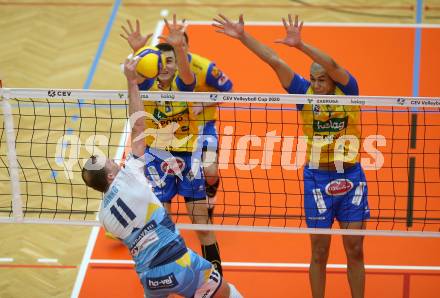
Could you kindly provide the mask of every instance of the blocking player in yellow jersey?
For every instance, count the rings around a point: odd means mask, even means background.
[[[367,198],[367,187],[364,173],[358,161],[358,149],[337,140],[349,137],[360,139],[360,111],[359,106],[317,105],[305,104],[297,107],[301,114],[303,123],[303,130],[308,138],[307,155],[308,163],[304,170],[304,206],[307,225],[314,228],[330,228],[336,217],[342,229],[365,229],[365,221],[370,217]],[[297,74],[270,48],[258,41],[245,31],[243,18],[241,14],[237,23],[233,23],[226,16],[221,15],[214,19],[217,31],[237,39],[271,67],[276,73],[282,85],[289,93],[299,94],[346,95],[359,95],[358,86],[355,78],[329,56],[316,48],[304,42],[301,37],[302,23],[298,23],[298,16],[294,19],[288,14],[288,21],[282,18],[286,36],[276,42],[295,48],[313,60],[310,71],[310,81]],[[343,240],[348,266],[348,279],[351,289],[352,297],[364,297],[365,275],[363,252],[363,236],[344,235]],[[325,289],[326,267],[331,239],[331,235],[311,235],[312,254],[309,274],[313,297],[324,297]],[[320,154],[314,154],[320,150]]]
[[[145,101],[145,110],[149,116],[146,121],[146,135],[147,153],[157,157],[146,165],[146,175],[154,186],[154,193],[170,212],[171,206],[171,200],[177,194],[182,195],[185,199],[189,216],[194,224],[206,224],[210,223],[207,209],[205,183],[200,154],[197,148],[200,125],[197,115],[201,110],[194,108],[186,102],[174,102],[170,92],[169,97],[159,102]],[[155,46],[160,52],[164,63],[156,79],[146,79],[144,74],[151,72],[138,68],[138,80],[140,90],[163,91],[193,91],[196,85],[196,76],[191,70],[184,35],[184,28],[176,23],[176,19],[173,15],[173,25],[166,23],[169,33],[167,37],[159,37],[166,41]],[[203,256],[212,263],[221,274],[222,271],[219,250],[214,231],[196,231],[202,247]],[[122,35],[132,47],[138,40],[142,40],[142,46],[135,51],[135,55],[143,56],[142,47],[148,41],[148,37],[141,37],[139,22],[136,20],[136,32],[128,20],[129,30],[123,26],[126,35]]]
[[[218,135],[216,127],[216,122],[218,115],[217,111],[218,107],[217,103],[200,103],[194,105],[193,109],[196,113],[195,119],[200,121],[199,124],[204,126],[200,135],[198,148],[202,150],[203,169],[205,177],[205,186],[208,204],[208,213],[212,222],[213,218],[213,212],[215,205],[217,189],[219,185],[218,160]],[[191,71],[196,75],[196,84],[193,92],[232,92],[233,86],[232,82],[226,74],[217,67],[215,63],[208,59],[199,55],[192,53],[188,53]],[[136,28],[135,31],[130,21],[127,21],[129,28],[123,28],[127,34],[126,38],[133,51],[136,52],[147,44],[148,40],[151,35],[143,36],[140,31],[140,25],[138,20],[136,20]],[[184,33],[185,41],[185,46],[188,51],[189,45],[189,39],[187,33]],[[185,24],[179,25],[182,29]]]

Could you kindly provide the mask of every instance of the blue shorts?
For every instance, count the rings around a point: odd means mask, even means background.
[[[203,141],[201,148],[203,148],[203,151],[208,151],[206,150],[213,151],[217,151],[218,149],[218,135],[216,127],[216,121],[209,121],[204,125],[203,132],[202,143]]]
[[[145,170],[146,176],[153,186],[153,190],[155,194],[161,202],[171,202],[172,198],[177,194],[181,195],[192,200],[201,200],[206,198],[205,185],[205,179],[203,175],[203,171],[200,157],[190,152],[171,152],[157,149],[147,148],[145,152],[154,158],[148,158]]]
[[[368,191],[365,175],[359,163],[341,173],[334,171],[329,171],[314,169],[310,169],[307,165],[304,169],[304,206],[307,226],[310,228],[330,228],[334,222],[334,218],[341,222],[356,222],[366,220],[370,218],[370,212],[367,199]]]
[[[222,280],[217,271],[213,271],[212,264],[192,251],[188,249],[188,251],[183,257],[176,261],[171,263],[153,268],[145,272],[139,274],[140,279],[143,286],[146,297],[168,297],[169,294],[178,294],[185,297],[193,297],[199,288],[199,294],[202,290],[206,290],[206,297],[210,297],[217,291],[221,284]]]

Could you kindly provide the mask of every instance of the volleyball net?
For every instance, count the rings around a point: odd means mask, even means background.
[[[172,203],[172,217],[181,228],[197,229],[300,233],[366,234],[440,237],[440,98],[409,97],[297,95],[282,94],[142,92],[140,97],[146,102],[188,102],[207,105],[217,103],[218,163],[220,182],[218,190],[213,225],[191,225],[183,198],[177,196]],[[0,124],[0,222],[96,225],[102,194],[85,186],[81,177],[81,168],[90,155],[99,153],[122,162],[130,150],[127,97],[126,91],[69,90],[61,89],[0,89],[2,113]],[[344,161],[358,160],[366,175],[370,216],[365,231],[339,230],[337,224],[331,230],[309,229],[306,225],[304,199],[303,170],[306,165],[310,166],[311,156],[307,155],[308,141],[306,130],[313,126],[315,132],[320,130],[324,132],[320,141],[340,144],[331,149],[343,148],[339,153]],[[340,179],[326,188],[327,195],[335,195],[335,200],[350,190],[350,182]],[[354,116],[340,117],[338,121],[320,120],[319,113],[341,113]],[[347,138],[347,123],[358,128],[355,138]],[[310,110],[310,123],[301,117],[299,107]],[[324,136],[327,131],[341,131],[339,135],[330,141]],[[320,197],[318,193],[315,198],[319,210]],[[355,147],[354,154],[344,149]]]

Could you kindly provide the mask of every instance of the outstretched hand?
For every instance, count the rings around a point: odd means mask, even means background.
[[[176,18],[176,14],[173,14],[173,21],[171,25],[167,20],[168,19],[164,19],[165,25],[167,28],[169,33],[168,36],[163,35],[159,36],[159,39],[161,39],[170,44],[171,46],[176,47],[184,47],[185,45],[185,40],[184,33],[186,29],[186,25],[185,20],[182,20],[182,24],[178,24]]]
[[[285,18],[282,18],[283,24],[286,31],[286,35],[283,39],[279,39],[275,40],[275,43],[281,43],[291,47],[297,47],[301,45],[302,45],[301,32],[303,26],[303,22],[302,20],[300,24],[298,21],[298,15],[295,15],[295,19],[293,23],[291,14],[288,14],[288,19],[289,23],[287,23]]]
[[[128,40],[127,41],[134,52],[138,51],[141,48],[145,46],[152,35],[153,34],[149,34],[143,37],[140,31],[140,24],[139,20],[136,19],[136,30],[134,30],[132,24],[130,20],[127,20],[128,28],[130,29],[127,29],[124,25],[120,26],[125,33],[125,35],[121,33],[120,36],[126,40]]]
[[[239,19],[240,20],[236,23],[231,22],[227,17],[219,13],[218,18],[214,18],[212,19],[216,22],[212,24],[216,28],[220,29],[215,31],[229,36],[233,38],[239,39],[243,37],[244,33],[244,21],[243,16],[244,15],[240,14]]]

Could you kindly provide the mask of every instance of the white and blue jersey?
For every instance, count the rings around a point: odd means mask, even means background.
[[[210,293],[216,292],[221,283],[221,278],[217,276],[217,272],[212,269],[212,264],[188,249],[174,224],[170,219],[165,209],[154,193],[144,174],[145,160],[129,157],[124,168],[120,170],[104,196],[99,215],[99,220],[106,230],[123,241],[128,248],[135,263],[137,273],[143,285],[147,297],[166,297],[171,293],[175,293],[189,297],[193,296],[199,289],[205,289],[209,285]]]

